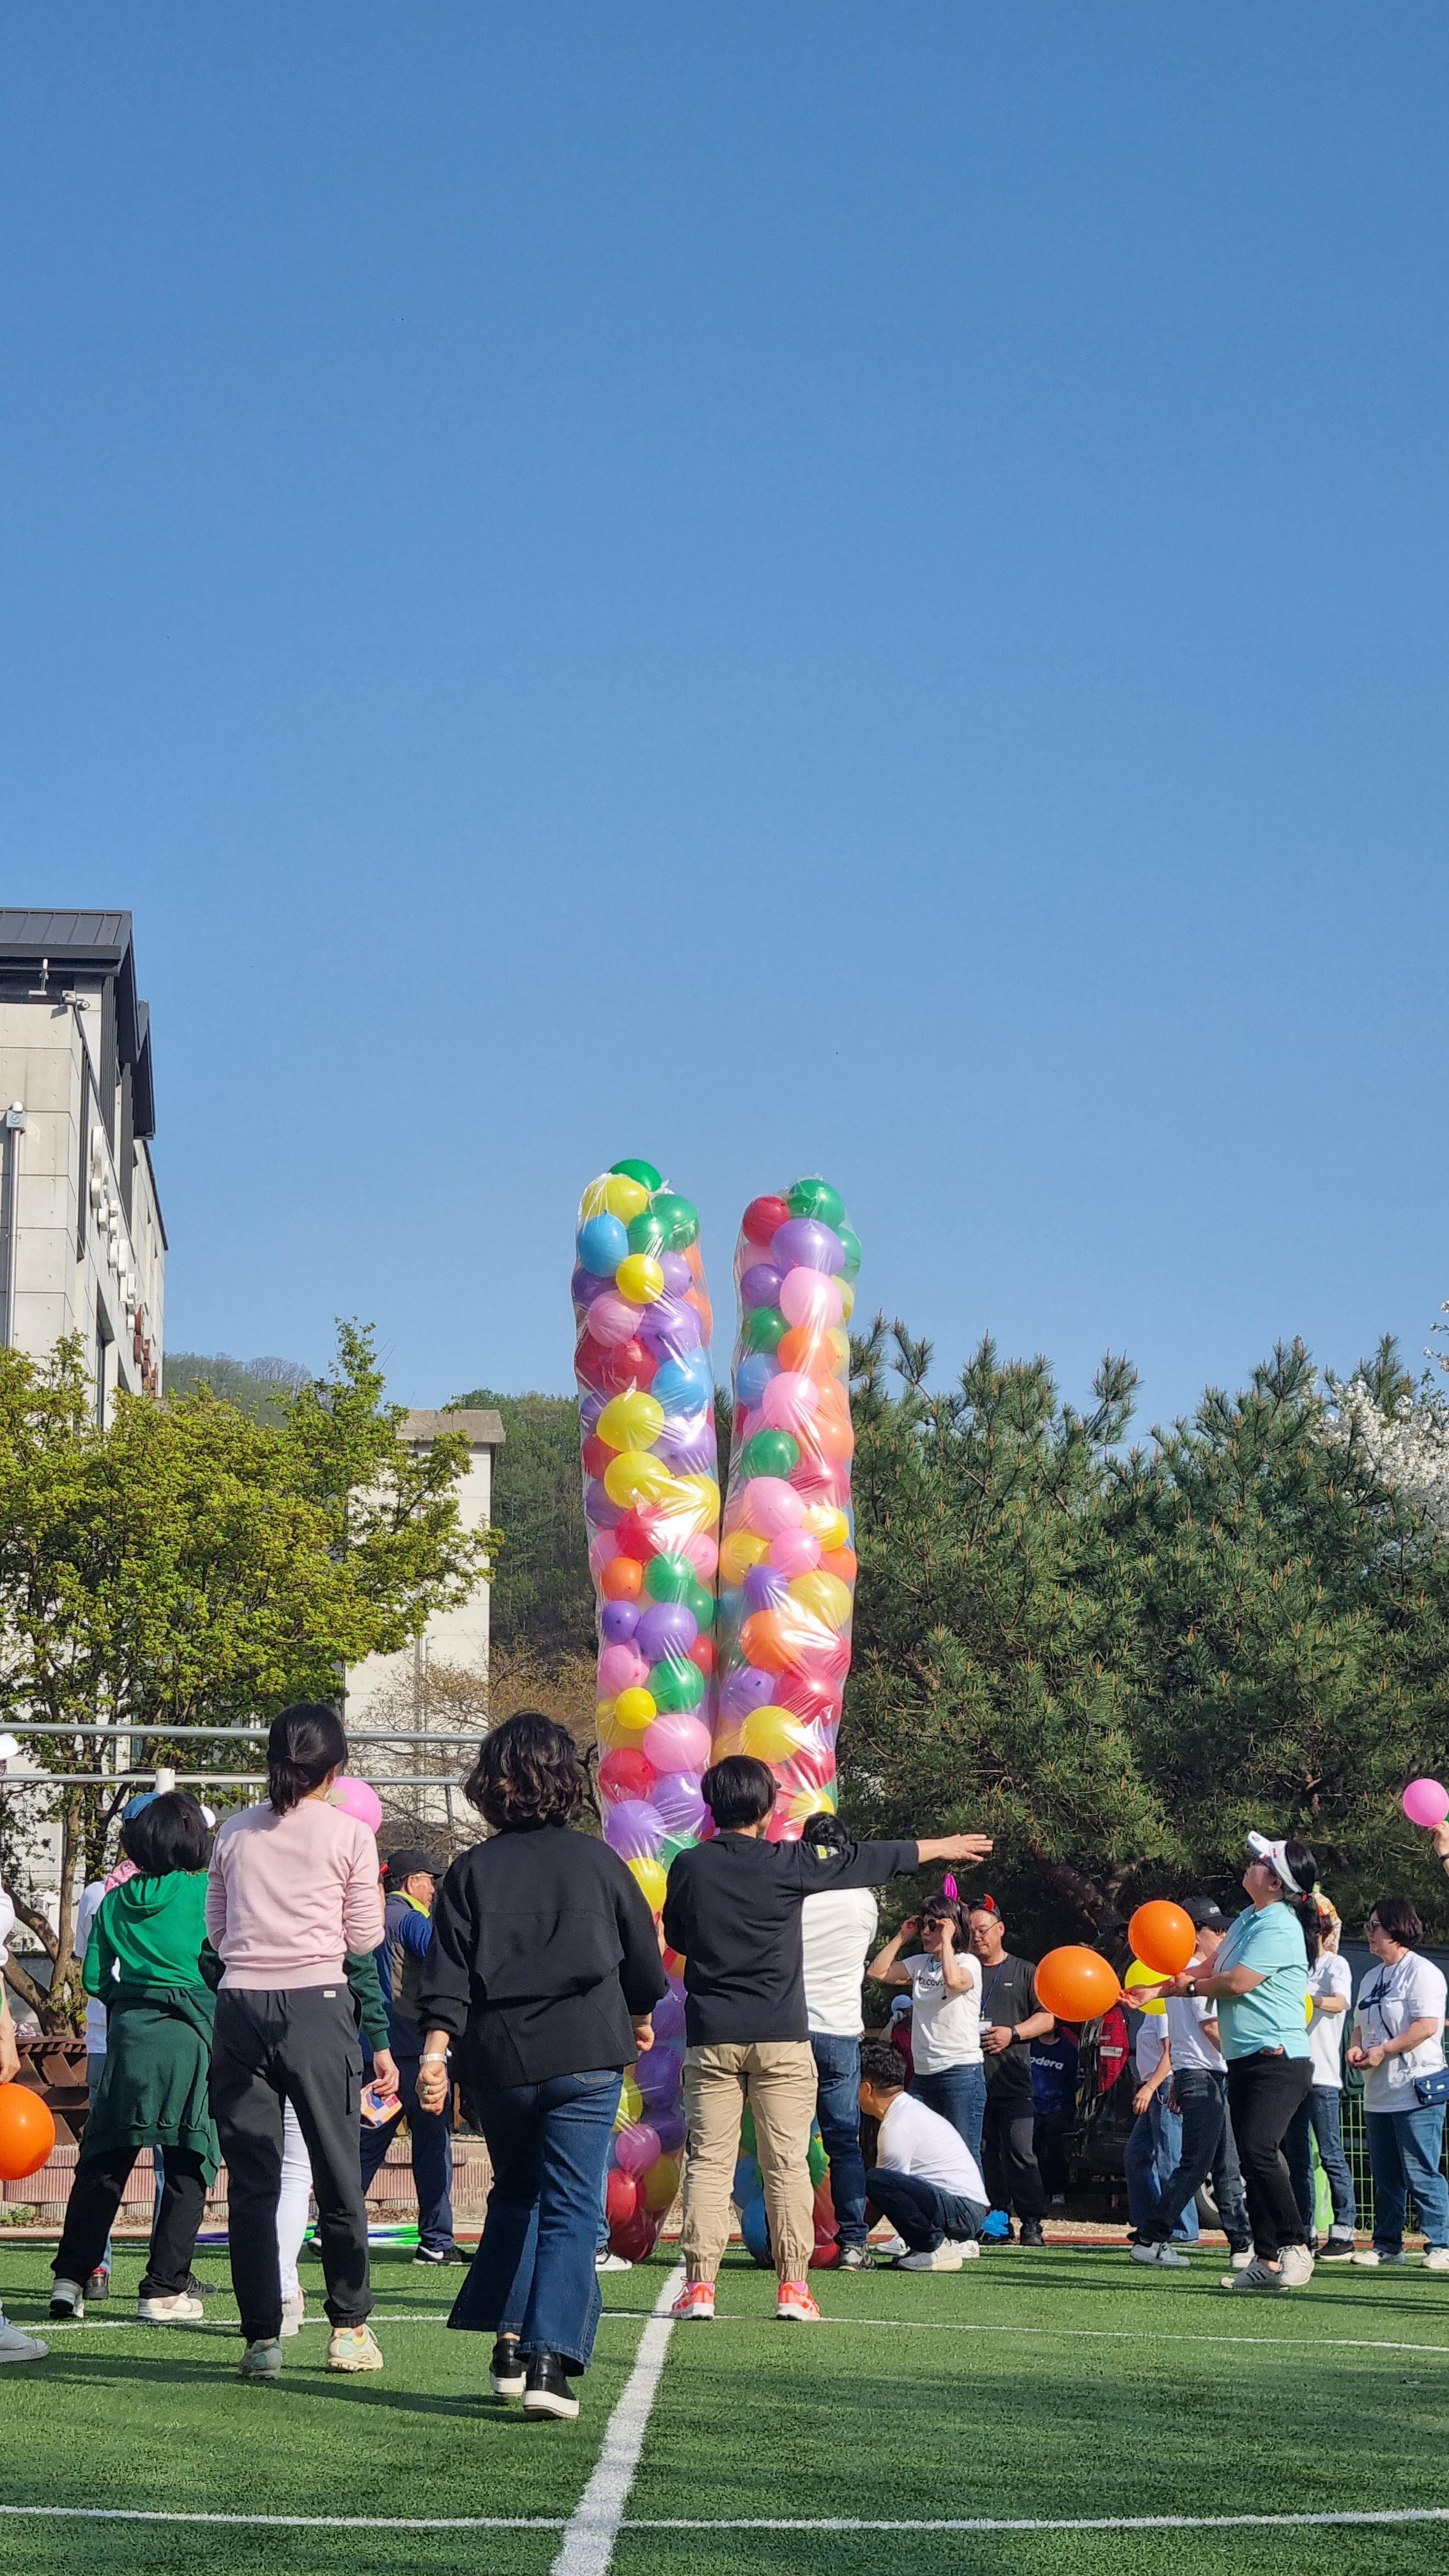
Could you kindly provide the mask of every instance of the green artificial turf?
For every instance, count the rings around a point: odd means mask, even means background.
[[[770,2280],[736,2259],[721,2278],[719,2325],[675,2331],[651,2419],[628,2516],[1108,2516],[1448,2506],[1449,2285],[1435,2276],[1321,2271],[1310,2292],[1276,2301],[1222,2295],[1218,2258],[1204,2252],[1190,2276],[1147,2275],[1119,2250],[990,2253],[958,2275],[819,2276],[823,2330],[777,2327]],[[279,2387],[240,2386],[229,2296],[213,2302],[206,2329],[144,2330],[127,2321],[142,2258],[121,2255],[115,2297],[80,2329],[56,2332],[45,2364],[0,2371],[0,2501],[224,2512],[568,2515],[579,2500],[643,2327],[667,2272],[663,2260],[605,2282],[609,2308],[577,2426],[536,2426],[482,2396],[489,2342],[441,2328],[457,2278],[415,2271],[405,2253],[374,2256],[385,2374],[350,2381],[325,2374],[321,2323],[290,2345]],[[1380,2528],[1047,2534],[654,2532],[624,2528],[615,2551],[614,2576],[803,2576],[966,2569],[982,2576],[1267,2576],[1291,2559],[1332,2576],[1437,2576],[1449,2555],[1449,2525]],[[490,2576],[546,2576],[561,2545],[558,2531],[410,2533],[0,2520],[0,2565],[19,2576],[252,2569],[305,2576],[383,2576],[383,2571],[487,2570]],[[44,2333],[45,2250],[0,2249],[0,2293],[13,2320]],[[200,2268],[225,2282],[225,2256],[208,2255]]]

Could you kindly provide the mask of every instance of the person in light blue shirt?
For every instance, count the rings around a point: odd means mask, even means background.
[[[1216,2006],[1221,2048],[1227,2063],[1228,2100],[1255,2246],[1255,2260],[1246,2268],[1223,2277],[1224,2289],[1277,2292],[1303,2286],[1312,2278],[1313,2260],[1281,2146],[1288,2127],[1312,2087],[1313,2065],[1307,2030],[1308,1971],[1319,1950],[1320,1922],[1315,1896],[1318,1867],[1311,1851],[1295,1840],[1275,1840],[1256,1832],[1247,1837],[1251,1858],[1242,1881],[1251,1905],[1233,1924],[1206,1973],[1191,1968],[1166,1990],[1171,1994],[1209,1998]]]

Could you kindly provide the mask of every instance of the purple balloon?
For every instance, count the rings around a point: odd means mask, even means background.
[[[656,1807],[670,1837],[698,1836],[707,1813],[701,1793],[698,1776],[686,1771],[660,1774],[652,1793],[652,1802]]]
[[[638,2059],[635,2069],[635,2079],[644,2102],[651,2104],[661,2098],[671,2098],[678,2089],[682,2066],[683,2050],[678,2042],[667,2042],[655,2046]]]
[[[607,1398],[591,1390],[580,1396],[580,1419],[583,1432],[587,1436],[595,1430]]]
[[[772,1260],[782,1270],[800,1266],[834,1275],[844,1271],[846,1260],[844,1247],[834,1230],[815,1219],[802,1218],[790,1220],[776,1232],[770,1247]]]
[[[741,1304],[747,1309],[777,1306],[782,1274],[770,1263],[756,1263],[742,1274],[739,1287]]]
[[[640,1613],[637,1603],[623,1599],[606,1601],[602,1611],[600,1625],[603,1641],[607,1644],[626,1643],[632,1640],[639,1625]]]
[[[596,1528],[614,1528],[623,1516],[623,1509],[610,1498],[602,1481],[595,1480],[588,1483],[585,1489],[584,1506],[586,1516]]]
[[[687,1259],[681,1253],[666,1251],[656,1256],[663,1275],[665,1292],[672,1296],[681,1296],[694,1285],[693,1276]]]
[[[610,1291],[613,1283],[611,1278],[596,1275],[576,1266],[572,1275],[571,1290],[575,1305],[586,1306],[592,1304],[597,1297]]]
[[[789,1598],[788,1581],[784,1575],[766,1564],[759,1564],[746,1569],[743,1587],[747,1606],[751,1613],[781,1607]]]
[[[685,2020],[685,2009],[682,1997],[671,1992],[653,2007],[651,2016],[656,2043],[668,2042],[683,2035]]]
[[[661,2151],[665,2153],[676,2153],[684,2146],[686,2135],[686,2122],[682,2110],[675,2104],[666,2104],[661,2101],[652,2110],[650,2123],[659,2139]]]
[[[741,1666],[730,1673],[724,1681],[720,1696],[721,1714],[737,1722],[741,1721],[758,1708],[771,1703],[776,1684],[773,1675],[749,1666]]]
[[[714,1475],[717,1468],[717,1449],[713,1418],[699,1418],[689,1418],[678,1426],[669,1425],[656,1442],[654,1453],[678,1474],[696,1473]]]
[[[698,1310],[683,1300],[665,1295],[644,1309],[638,1329],[639,1337],[652,1348],[670,1357],[682,1357],[700,1348],[704,1339],[703,1322]]]
[[[693,1612],[683,1603],[666,1601],[651,1604],[639,1618],[634,1640],[640,1652],[651,1666],[666,1660],[683,1660],[698,1636],[698,1623]]]
[[[604,1821],[605,1838],[611,1848],[624,1860],[654,1858],[664,1837],[663,1821],[651,1802],[637,1799],[622,1801],[608,1809]]]

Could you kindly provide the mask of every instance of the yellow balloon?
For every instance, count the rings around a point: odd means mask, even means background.
[[[641,2115],[643,2104],[643,2097],[635,2080],[626,2074],[623,2080],[620,2101],[614,2124],[615,2131],[619,2132],[635,2123]]]
[[[667,1888],[667,1873],[658,1860],[646,1859],[631,1859],[627,1864],[652,1912],[657,1915],[662,1908]]]
[[[675,1479],[677,1487],[688,1491],[691,1498],[690,1507],[696,1515],[698,1529],[712,1530],[718,1521],[721,1505],[720,1487],[713,1478],[703,1473],[690,1473]]]
[[[747,1755],[768,1763],[785,1761],[808,1740],[808,1730],[791,1712],[775,1704],[767,1704],[749,1713],[742,1725],[743,1750]]]
[[[837,1373],[843,1373],[849,1361],[849,1335],[840,1327],[830,1327],[825,1333],[824,1340],[833,1357]]]
[[[678,2192],[680,2169],[679,2158],[669,2154],[661,2154],[645,2174],[643,2193],[646,2208],[653,2213],[663,2216],[671,2208]]]
[[[1312,1995],[1305,1995],[1305,2025],[1311,2025],[1314,2007]]]
[[[1128,1993],[1136,1993],[1145,1988],[1159,1987],[1165,1982],[1161,1974],[1146,1967],[1144,1963],[1134,1960],[1127,1971],[1124,1983]],[[1140,2007],[1148,2017],[1165,2017],[1166,2005],[1160,1998],[1144,2002]]]
[[[640,1183],[625,1175],[604,1175],[589,1185],[581,1204],[581,1215],[586,1218],[602,1213],[614,1215],[627,1225],[648,1207],[649,1194]]]
[[[730,1533],[721,1543],[719,1562],[720,1575],[728,1586],[736,1587],[742,1584],[747,1570],[767,1558],[769,1542],[744,1528]]]
[[[856,1289],[854,1283],[842,1283],[842,1313],[844,1321],[848,1322],[852,1315],[856,1301]]]
[[[817,1569],[792,1579],[788,1587],[790,1595],[811,1615],[833,1629],[840,1629],[850,1617],[852,1606],[851,1589],[836,1576]]]
[[[807,1508],[802,1525],[808,1533],[818,1538],[823,1553],[828,1554],[849,1544],[849,1524],[846,1513],[828,1505],[812,1505]]]
[[[615,1725],[629,1738],[641,1735],[653,1721],[658,1712],[653,1695],[643,1686],[631,1686],[620,1693],[614,1704],[613,1715]]]
[[[622,1508],[658,1498],[673,1481],[664,1462],[644,1451],[631,1450],[617,1454],[611,1461],[604,1475],[605,1489],[610,1499]]]
[[[662,1296],[664,1289],[664,1275],[660,1264],[647,1254],[630,1254],[619,1263],[615,1276],[616,1288],[625,1298],[640,1305],[651,1304]]]
[[[816,1814],[835,1811],[836,1801],[833,1785],[818,1789],[797,1792],[790,1800],[788,1812],[790,1820],[804,1822]]]
[[[743,1753],[745,1749],[742,1727],[723,1725],[715,1733],[712,1744],[711,1758],[714,1763]]]
[[[596,1704],[596,1731],[600,1745],[607,1750],[615,1749],[626,1740],[624,1730],[619,1726],[615,1713],[615,1702],[600,1699]]]
[[[598,1437],[616,1452],[642,1452],[651,1449],[663,1429],[665,1418],[662,1406],[647,1392],[635,1390],[613,1397],[603,1408],[596,1427]]]

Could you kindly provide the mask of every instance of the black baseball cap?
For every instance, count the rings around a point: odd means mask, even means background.
[[[1196,1930],[1209,1929],[1225,1933],[1231,1928],[1230,1921],[1214,1900],[1202,1897],[1190,1897],[1183,1901],[1183,1909]]]
[[[445,1864],[435,1856],[420,1848],[402,1847],[388,1854],[385,1864],[385,1873],[390,1884],[397,1886],[410,1876],[416,1874],[429,1874],[437,1878],[443,1875]]]

